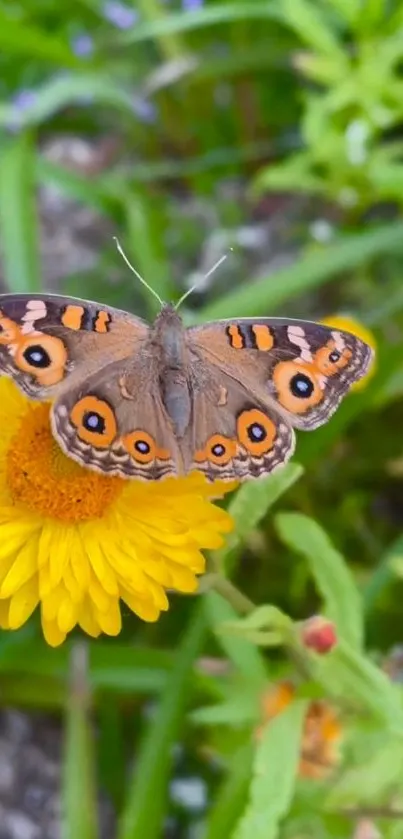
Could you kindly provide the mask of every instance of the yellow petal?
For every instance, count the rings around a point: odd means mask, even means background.
[[[104,632],[108,635],[114,636],[118,635],[121,630],[121,616],[118,599],[110,601],[110,606],[107,612],[101,611],[97,611],[96,618],[103,632]]]
[[[4,580],[0,588],[0,597],[3,598],[10,596],[36,573],[37,569],[37,549],[38,539],[35,537],[28,541],[25,545],[19,552],[16,558]]]
[[[69,632],[74,627],[77,622],[78,614],[78,606],[67,595],[61,603],[57,612],[57,624],[61,632],[65,634]]]
[[[90,560],[91,566],[101,585],[107,593],[114,596],[118,596],[118,587],[116,577],[101,548],[98,542],[94,540],[92,540],[90,545],[88,545],[88,553]]]
[[[159,618],[161,610],[158,607],[152,600],[147,599],[143,599],[136,597],[122,587],[121,590],[121,595],[122,599],[131,610],[143,620],[147,622],[155,622]]]
[[[45,639],[50,646],[55,647],[59,646],[64,641],[66,637],[66,633],[61,631],[55,621],[47,621],[42,614],[42,626],[43,632]]]
[[[9,612],[9,629],[17,629],[25,623],[34,611],[39,601],[37,579],[31,579],[16,592],[12,597],[10,601]]]
[[[84,632],[91,636],[95,638],[99,636],[101,632],[101,629],[93,615],[91,605],[87,597],[85,603],[79,607],[78,616],[78,622]]]

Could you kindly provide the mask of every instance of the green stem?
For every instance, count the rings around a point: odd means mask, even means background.
[[[248,614],[256,608],[255,604],[246,596],[229,580],[223,576],[217,575],[214,581],[212,588],[231,604],[231,606],[238,612],[242,614]]]

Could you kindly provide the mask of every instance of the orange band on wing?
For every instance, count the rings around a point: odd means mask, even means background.
[[[66,327],[72,330],[76,331],[82,329],[83,320],[85,315],[85,310],[83,306],[68,304],[65,308],[62,314],[61,319],[62,324]]]
[[[109,324],[111,321],[111,316],[108,312],[104,310],[100,310],[97,315],[96,319],[94,320],[94,324],[93,329],[98,333],[107,333]]]
[[[240,329],[238,325],[233,324],[227,327],[227,332],[229,340],[231,346],[236,349],[240,349],[244,348],[245,344],[244,338]]]
[[[261,324],[254,324],[251,328],[254,335],[256,344],[256,348],[261,351],[268,351],[272,349],[274,341],[272,333],[269,327],[265,325]]]

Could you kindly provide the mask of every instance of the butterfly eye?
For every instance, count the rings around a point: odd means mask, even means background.
[[[15,364],[24,372],[32,373],[42,385],[49,386],[56,384],[63,379],[67,360],[67,353],[64,345],[61,339],[48,335],[38,334],[29,338],[22,338],[19,344],[15,357]]]
[[[84,442],[99,448],[108,448],[116,437],[117,427],[114,413],[110,405],[105,401],[100,399],[93,395],[88,395],[77,402],[72,409],[70,415],[70,420],[75,427],[79,438]]]
[[[272,449],[277,433],[276,427],[272,420],[261,411],[257,409],[244,410],[238,417],[237,424],[237,431],[239,442],[249,453],[258,457],[266,454]]]
[[[322,401],[324,394],[314,373],[315,368],[312,365],[302,364],[292,361],[278,362],[273,371],[273,380],[277,393],[277,397],[280,404],[289,411],[295,414],[303,413],[311,407]]]

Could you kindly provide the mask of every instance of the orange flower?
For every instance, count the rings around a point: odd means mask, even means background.
[[[304,778],[321,779],[326,778],[340,761],[340,748],[342,737],[342,727],[334,709],[326,702],[322,700],[313,700],[310,704],[305,720],[300,756],[299,775]],[[262,697],[262,713],[265,724],[283,711],[293,700],[296,690],[291,682],[283,681],[270,688]]]

